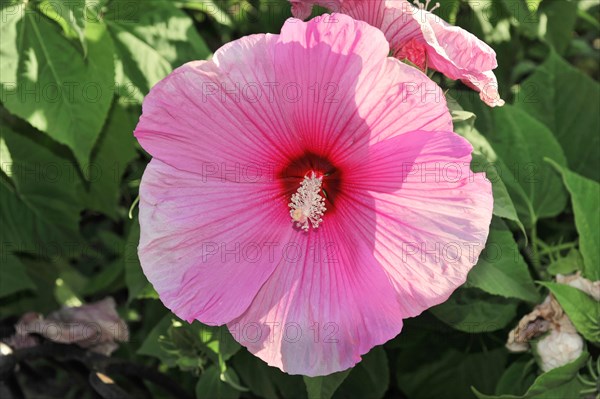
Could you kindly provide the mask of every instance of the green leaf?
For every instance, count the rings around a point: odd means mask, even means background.
[[[491,225],[489,237],[477,264],[470,272],[467,279],[467,287],[475,287],[492,294],[510,298],[515,298],[534,303],[540,300],[527,266],[521,255],[511,232],[501,219],[494,218]]]
[[[128,111],[122,106],[115,102],[112,107],[108,120],[101,133],[92,152],[91,161],[87,168],[89,183],[81,186],[86,202],[86,206],[91,209],[102,212],[114,219],[119,217],[118,207],[122,177],[128,165],[137,155],[133,133],[139,114]]]
[[[198,34],[191,19],[169,1],[157,0],[151,2],[124,0],[115,0],[110,3],[104,17],[114,42],[117,55],[116,81],[119,96],[129,103],[140,103],[151,87],[174,69],[191,60],[205,59],[210,55],[210,51],[203,40]]]
[[[226,326],[208,326],[195,321],[190,327],[194,330],[194,335],[198,337],[200,341],[207,350],[208,355],[212,358],[214,362],[222,364],[227,361],[236,353],[241,349],[240,344],[234,339]]]
[[[578,1],[572,0],[563,0],[559,1],[543,1],[539,8],[539,13],[547,18],[546,26],[546,31],[544,35],[544,39],[553,46],[558,53],[563,54],[574,37],[574,29],[577,18],[578,5]]]
[[[220,370],[214,365],[207,368],[201,375],[196,387],[196,399],[237,399],[241,393],[230,386],[230,385],[222,381],[220,377]]]
[[[533,8],[538,0],[531,4],[529,0],[502,0],[500,1],[505,4],[505,8],[513,17],[512,21],[519,29],[520,33],[532,39],[537,38],[540,34],[539,26],[540,24],[540,18]],[[501,11],[499,11],[500,17],[508,16]]]
[[[600,184],[570,171],[566,168],[562,167],[554,162],[550,162],[562,175],[564,184],[571,196],[575,218],[575,223],[579,236],[579,245],[584,264],[584,268],[583,272],[584,276],[593,281],[600,280],[600,218],[593,216],[598,214],[598,206],[600,203]]]
[[[509,366],[502,375],[496,387],[495,391],[497,395],[505,394],[520,395],[524,394],[531,385],[535,379],[535,373],[537,370],[535,359],[530,355],[524,355]]]
[[[500,217],[507,219],[517,224],[525,236],[525,228],[518,215],[514,204],[507,188],[500,174],[500,170],[507,169],[502,160],[498,159],[494,162],[479,152],[474,152],[471,165],[472,171],[477,173],[481,172],[486,174],[486,178],[492,183],[492,188],[494,201],[493,208],[493,214]]]
[[[524,395],[519,396],[513,395],[501,395],[497,396],[484,394],[474,387],[473,392],[480,399],[545,399],[568,398],[575,398],[579,397],[579,385],[575,377],[577,373],[585,364],[589,356],[588,352],[583,352],[579,358],[564,366],[549,371],[540,375],[534,382]]]
[[[555,297],[578,331],[588,340],[594,343],[600,343],[600,303],[584,292],[576,288],[563,284],[548,282],[540,282],[540,284],[548,288]]]
[[[302,399],[306,398],[306,393],[302,377],[298,375],[291,375],[284,373],[276,367],[269,366],[263,361],[252,355],[247,350],[243,349],[233,357],[232,362],[233,366],[240,375],[242,381],[253,393],[259,397],[267,399],[277,399],[281,397],[288,399]]]
[[[6,151],[10,154],[10,165],[3,165],[3,169],[9,176],[14,188],[2,184],[2,208],[3,232],[5,236],[5,243],[11,240],[14,250],[33,252],[43,256],[74,256],[84,248],[84,242],[79,236],[79,214],[83,208],[73,183],[80,180],[77,167],[73,161],[58,156],[46,144],[46,137],[38,137],[16,133],[4,126],[0,126],[0,138]]]
[[[447,301],[430,309],[430,312],[440,320],[457,330],[469,333],[475,333],[496,331],[505,327],[513,320],[516,315],[517,302],[513,300],[487,294],[475,288],[460,288],[453,293]]]
[[[34,292],[28,291],[21,291],[17,294],[19,300],[8,303],[2,300],[2,306],[0,306],[0,318],[4,319],[9,316],[14,316],[17,318],[28,312],[36,312],[44,314],[48,313],[57,309],[60,305],[56,300],[54,289],[55,289],[55,283],[59,275],[54,265],[44,259],[29,257],[23,257],[19,259],[21,266],[25,268],[27,275],[34,284]],[[3,253],[2,256],[11,256],[7,253]],[[0,182],[0,192],[2,184]],[[0,285],[4,279],[2,278]],[[2,202],[3,207],[5,202]],[[2,263],[1,270],[4,264]]]
[[[169,353],[161,346],[159,341],[161,336],[165,335],[172,323],[175,316],[171,314],[167,314],[161,319],[147,335],[139,349],[137,350],[137,354],[144,355],[160,359],[162,363],[163,363],[169,367],[173,367],[175,366],[173,355]]]
[[[85,57],[87,54],[87,44],[85,36],[85,26],[86,0],[43,0],[38,7],[41,12],[49,18],[55,21],[61,26],[67,37],[75,38],[79,41]]]
[[[35,286],[33,282],[27,274],[24,266],[17,257],[9,253],[1,253],[0,280],[0,298],[4,297],[23,290],[35,290]]]
[[[567,275],[579,270],[583,270],[583,259],[580,252],[574,249],[573,249],[568,252],[566,256],[558,258],[549,265],[547,270],[551,275],[555,276],[559,274]]]
[[[169,313],[154,327],[139,349],[137,353],[159,358],[168,368],[177,366],[184,371],[195,372],[202,369],[209,360],[219,369],[219,377],[221,381],[241,391],[249,390],[240,384],[239,379],[233,369],[227,367],[226,361],[230,359],[241,347],[232,337],[226,326],[217,327],[213,326],[207,326],[197,321],[191,324],[180,320],[174,315]]]
[[[540,218],[556,216],[563,211],[567,201],[567,195],[556,172],[543,159],[547,157],[562,165],[566,165],[566,161],[560,145],[556,141],[547,127],[523,111],[510,105],[494,109],[492,113],[494,129],[487,137],[503,163],[498,165],[500,174],[510,194],[520,219],[526,227],[534,226]]]
[[[230,10],[227,9],[227,3],[213,0],[206,0],[199,2],[196,0],[180,0],[174,2],[178,7],[193,10],[204,12],[209,17],[213,19],[220,24],[229,27],[233,27],[234,23],[230,15]],[[240,23],[237,20],[236,23]]]
[[[135,217],[128,235],[123,258],[125,273],[125,280],[128,291],[128,301],[130,302],[135,299],[148,298],[158,298],[158,295],[144,274],[137,254],[137,249],[140,237],[140,232],[139,221]]]
[[[596,181],[600,180],[600,137],[597,133],[600,125],[600,84],[570,65],[555,52],[551,52],[547,60],[521,85],[522,89],[517,101],[519,107],[535,117],[549,128],[563,147],[570,169]],[[549,156],[560,164],[564,165],[560,160]]]
[[[440,7],[435,10],[435,15],[436,14],[446,21],[452,24],[455,24],[457,15],[459,11],[460,7],[460,0],[439,0]]]
[[[457,24],[461,26],[467,26],[469,31],[475,34],[476,36],[489,43],[496,43],[508,40],[510,39],[510,23],[511,11],[503,4],[508,0],[503,0],[495,2],[493,12],[490,12],[489,4],[475,0],[468,0],[467,3],[473,11],[465,13],[463,9],[457,16]],[[511,7],[514,3],[517,7],[519,4],[515,2],[510,2]]]
[[[241,384],[239,378],[235,372],[232,368],[228,368],[226,364],[225,364],[220,357],[219,365],[220,371],[220,380],[224,382],[230,386],[235,390],[245,392],[249,391],[249,389]]]
[[[334,395],[334,399],[339,399],[351,397],[377,399],[382,398],[388,389],[389,385],[389,369],[387,356],[382,347],[375,347],[368,352],[362,359],[350,372],[347,378],[343,381],[341,385]]]
[[[305,376],[303,377],[309,399],[330,399],[341,384],[346,378],[350,372],[350,370],[335,373],[325,376],[311,377]]]
[[[122,286],[123,264],[122,259],[116,259],[116,260],[102,264],[101,270],[90,279],[90,280],[85,287],[83,294],[87,296],[97,294],[103,292],[109,292],[117,289]]]
[[[507,354],[505,348],[497,348],[492,350],[475,352],[470,351],[458,350],[452,347],[446,349],[436,346],[441,352],[436,351],[427,362],[419,362],[421,355],[408,352],[399,356],[397,366],[397,379],[399,388],[410,398],[429,399],[452,398],[472,398],[470,387],[474,384],[481,389],[493,389],[501,375],[506,362]],[[421,347],[414,350],[425,351],[429,350]]]
[[[80,165],[87,165],[90,154],[106,118],[113,96],[114,65],[112,43],[103,24],[87,20],[85,27],[85,37],[88,44],[88,55],[85,60],[69,40],[62,36],[57,27],[44,17],[32,11],[31,2],[23,5],[23,9],[16,13],[3,9],[0,13],[3,21],[0,33],[1,41],[0,60],[0,93],[5,107],[12,113],[24,119],[38,129],[46,133],[59,142],[67,145],[73,152]]]
[[[476,173],[480,172],[485,173],[488,180],[492,183],[492,187],[494,200],[493,214],[500,217],[510,220],[516,223],[525,234],[525,229],[519,218],[513,202],[503,181],[499,173],[500,166],[505,168],[490,144],[484,136],[475,129],[474,124],[477,118],[475,114],[463,110],[455,98],[447,96],[448,104],[453,117],[454,131],[469,141],[474,148],[471,165],[471,169]]]

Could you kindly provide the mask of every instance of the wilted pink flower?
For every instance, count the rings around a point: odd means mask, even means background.
[[[155,86],[144,101],[143,114],[134,134],[153,158],[144,173],[140,189],[141,266],[165,305],[181,318],[216,325],[227,324],[234,337],[261,359],[291,374],[323,375],[349,368],[374,346],[384,343],[401,332],[402,319],[420,314],[424,309],[443,302],[463,282],[486,241],[492,210],[491,184],[482,175],[469,173],[472,146],[452,131],[451,118],[441,89],[423,73],[388,56],[389,46],[380,30],[340,14],[332,24],[328,15],[306,23],[290,18],[279,35],[252,35],[230,43],[217,50],[212,60],[187,63]]]
[[[108,297],[102,300],[77,307],[65,307],[49,314],[45,317],[38,313],[30,312],[22,316],[15,327],[17,333],[5,341],[14,349],[36,346],[40,343],[36,336],[40,336],[51,341],[66,344],[75,344],[101,354],[109,355],[118,348],[117,342],[126,342],[129,338],[129,333],[127,325],[118,315],[114,298]]]
[[[297,17],[303,19],[309,16],[315,3],[334,11],[349,15],[356,19],[362,20],[382,30],[389,42],[394,56],[402,60],[407,59],[421,69],[431,68],[440,72],[452,79],[459,80],[480,93],[481,99],[491,107],[502,106],[505,102],[499,96],[497,79],[492,71],[497,67],[496,55],[493,49],[475,36],[461,28],[450,25],[426,9],[431,0],[427,0],[425,5],[415,2],[416,6],[407,0],[291,0],[293,14]]]

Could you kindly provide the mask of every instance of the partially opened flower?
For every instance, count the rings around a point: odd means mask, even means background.
[[[317,4],[364,21],[382,30],[389,42],[394,56],[400,59],[406,59],[422,69],[430,68],[438,71],[452,79],[459,80],[480,93],[481,99],[490,106],[502,106],[505,102],[499,96],[497,79],[492,71],[497,67],[496,54],[492,48],[472,34],[459,27],[450,25],[431,12],[426,10],[431,0],[426,0],[426,6],[415,0],[414,5],[407,0],[290,0],[292,4],[292,11],[295,16],[303,19],[309,16],[313,5]]]
[[[441,89],[423,73],[388,56],[389,46],[382,33],[367,24],[339,14],[333,24],[328,14],[307,23],[290,18],[279,35],[252,35],[230,43],[218,50],[212,60],[187,63],[155,86],[144,101],[143,114],[134,134],[153,158],[143,176],[140,191],[140,263],[166,306],[183,319],[214,325],[227,324],[234,337],[261,359],[291,374],[323,375],[349,368],[374,346],[385,342],[399,334],[403,320],[445,300],[464,281],[486,241],[492,210],[491,184],[480,174],[470,174],[471,145],[452,131],[451,118]]]

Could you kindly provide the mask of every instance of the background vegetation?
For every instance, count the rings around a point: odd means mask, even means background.
[[[145,93],[159,80],[185,61],[206,58],[224,43],[250,33],[277,32],[290,15],[288,2],[267,0],[136,0],[2,0],[0,11],[1,144],[0,203],[2,239],[0,277],[0,339],[9,337],[22,314],[32,311],[47,314],[65,305],[75,306],[112,296],[131,334],[110,359],[88,355],[90,351],[50,347],[41,352],[21,353],[17,373],[0,360],[2,394],[21,393],[28,397],[92,398],[119,387],[135,397],[262,398],[330,397],[435,399],[448,398],[580,398],[585,385],[576,375],[593,378],[585,366],[589,358],[597,359],[600,328],[598,303],[569,291],[557,297],[588,343],[579,360],[542,375],[531,353],[510,354],[504,346],[508,332],[549,290],[535,281],[551,281],[556,274],[580,271],[590,280],[600,280],[599,230],[600,114],[598,75],[600,52],[600,8],[597,1],[539,0],[443,0],[437,14],[477,35],[493,46],[498,53],[500,91],[510,106],[489,110],[464,86],[433,76],[447,89],[458,132],[468,138],[476,149],[473,170],[485,171],[494,184],[495,214],[487,248],[465,284],[445,303],[407,322],[400,337],[374,349],[351,371],[315,380],[288,375],[269,367],[237,345],[225,329],[182,323],[164,308],[142,273],[136,254],[139,231],[135,202],[141,175],[149,159],[132,137]],[[117,384],[103,384],[94,371],[104,371]]]

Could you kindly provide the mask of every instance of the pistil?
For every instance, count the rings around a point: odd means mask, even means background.
[[[322,189],[323,177],[316,175],[314,171],[305,176],[298,189],[292,196],[289,204],[292,221],[298,227],[307,232],[311,226],[316,229],[323,220],[322,217],[326,209],[325,204],[325,200],[321,193]]]

